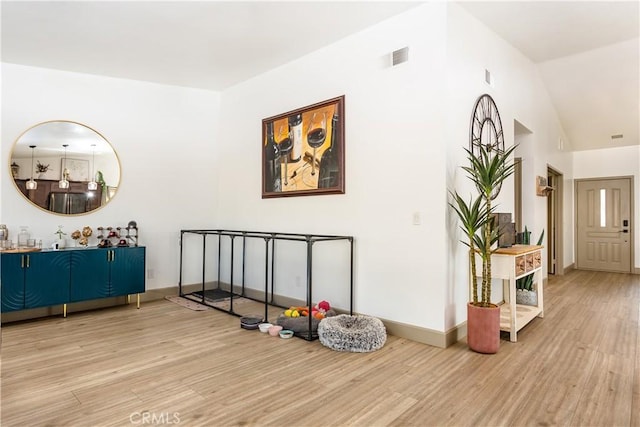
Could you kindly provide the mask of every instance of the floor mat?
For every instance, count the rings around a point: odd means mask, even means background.
[[[231,308],[231,299],[233,299],[233,303],[234,309],[247,304],[248,303],[256,303],[255,301],[235,294],[231,298],[231,293],[223,290],[216,289],[214,290],[206,290],[205,293],[204,303],[202,297],[202,292],[200,291],[183,295],[184,298],[210,307],[214,307],[229,311]]]
[[[220,300],[231,297],[231,292],[216,288],[217,289],[204,290],[204,299],[212,301]],[[203,291],[197,291],[190,294],[202,300],[203,295]]]
[[[200,311],[211,310],[212,308],[202,304],[196,302],[189,299],[177,296],[165,296],[165,299],[181,306],[185,307],[194,311]]]
[[[265,303],[242,297],[236,295],[233,298],[233,306],[231,306],[231,298],[226,298],[215,300],[204,299],[206,306],[216,308],[239,315],[264,316]],[[273,306],[268,306],[267,309],[268,312],[266,318],[275,320],[275,319],[283,310],[282,308]],[[201,296],[197,296],[193,294],[188,294],[183,297],[200,302],[202,301]]]

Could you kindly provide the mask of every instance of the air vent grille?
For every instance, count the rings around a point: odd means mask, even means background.
[[[408,61],[408,54],[409,48],[405,47],[400,49],[393,51],[392,56],[392,65],[395,66]]]

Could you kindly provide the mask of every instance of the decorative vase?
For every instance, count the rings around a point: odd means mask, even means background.
[[[538,302],[537,291],[531,291],[523,289],[516,289],[516,303],[518,304],[532,306],[537,306]]]
[[[476,306],[471,303],[467,303],[467,342],[470,349],[478,353],[493,354],[498,352],[500,341],[500,308],[493,304],[489,307],[484,307]]]

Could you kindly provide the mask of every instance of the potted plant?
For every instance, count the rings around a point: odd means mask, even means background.
[[[38,176],[39,179],[43,179],[45,174],[46,174],[49,169],[50,165],[49,164],[43,165],[45,164],[40,163],[40,161],[37,161],[36,168],[36,173],[40,174]]]
[[[58,249],[62,249],[66,247],[66,240],[63,236],[67,235],[66,234],[66,233],[62,231],[63,226],[62,225],[58,225],[58,230],[53,234],[57,234],[58,238],[56,242],[57,246]]]
[[[490,302],[491,292],[491,257],[496,248],[501,232],[492,220],[496,207],[492,202],[498,194],[502,183],[514,172],[514,164],[510,159],[516,145],[504,151],[496,150],[479,143],[476,154],[465,148],[470,165],[461,167],[467,172],[467,177],[475,184],[478,194],[468,202],[456,192],[451,193],[453,201],[449,203],[456,213],[460,221],[467,240],[462,242],[469,248],[470,278],[469,282],[472,299],[467,305],[467,341],[470,349],[483,353],[494,353],[498,351],[500,338],[500,308]],[[478,296],[477,269],[477,258],[481,259],[482,269],[481,292]]]
[[[533,274],[529,274],[516,280],[516,303],[525,305],[536,306],[538,305],[537,291],[534,287]],[[544,231],[543,229],[536,245],[540,246],[542,243],[544,235]],[[525,236],[528,232],[527,228],[525,225]],[[529,244],[529,242],[525,240],[524,244]]]

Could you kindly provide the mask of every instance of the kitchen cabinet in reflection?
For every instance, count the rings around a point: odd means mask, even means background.
[[[44,209],[55,213],[64,214],[80,214],[92,211],[101,206],[102,196],[102,189],[100,185],[95,191],[87,191],[87,182],[77,182],[71,181],[68,189],[60,189],[58,185],[58,181],[52,180],[36,180],[38,189],[32,190],[26,190],[26,180],[15,180],[18,189],[31,201],[38,206]]]

